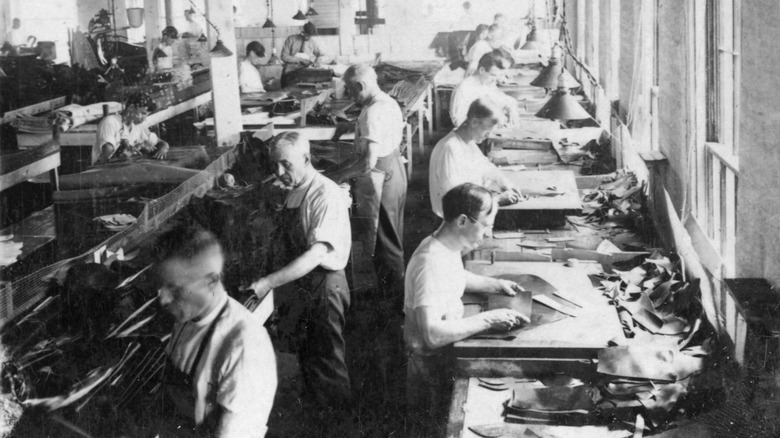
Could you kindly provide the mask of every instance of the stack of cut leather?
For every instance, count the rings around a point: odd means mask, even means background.
[[[561,425],[582,425],[590,422],[592,413],[596,407],[596,400],[601,399],[598,390],[592,386],[583,384],[574,386],[563,386],[533,387],[536,385],[516,386],[511,399],[507,403],[504,413],[506,422],[516,422],[534,424],[542,424],[553,423]]]

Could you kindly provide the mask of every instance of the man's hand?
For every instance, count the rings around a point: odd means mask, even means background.
[[[336,125],[335,131],[331,141],[338,141],[342,135],[351,132],[354,127],[354,123],[348,122],[341,122]]]
[[[251,289],[257,296],[261,298],[265,296],[272,288],[268,281],[267,281],[266,277],[262,277],[250,285],[247,289]]]
[[[507,189],[499,194],[498,198],[498,202],[500,206],[505,206],[514,204],[520,201],[521,197],[520,193],[513,189]]]
[[[503,331],[507,331],[516,326],[530,323],[530,318],[520,313],[510,309],[496,309],[494,310],[488,311],[481,314],[492,330]]]
[[[158,159],[156,160],[161,160],[165,159],[169,150],[169,145],[165,144],[160,146],[156,149],[155,155],[154,153],[153,158]]]
[[[495,286],[494,292],[499,293],[510,296],[515,296],[517,292],[524,291],[526,290],[523,287],[516,283],[512,281],[503,279],[495,279]]]
[[[308,59],[305,59],[301,58],[300,60],[300,64],[301,64],[305,67],[312,65],[312,61]]]

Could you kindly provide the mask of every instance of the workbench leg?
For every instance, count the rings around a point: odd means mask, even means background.
[[[412,178],[412,170],[413,162],[412,158],[413,154],[412,133],[411,123],[405,123],[406,139],[406,145],[407,167],[407,178],[410,182]]]
[[[434,95],[435,99],[432,103],[433,107],[434,119],[436,129],[441,129],[441,106],[439,100],[440,90],[434,90]]]
[[[429,87],[426,92],[427,101],[426,112],[426,118],[428,121],[429,139],[433,139],[433,91],[432,87]]]
[[[418,111],[418,118],[419,122],[418,131],[419,146],[422,158],[424,159],[425,154],[424,135],[425,131],[424,122],[424,113],[422,109]]]

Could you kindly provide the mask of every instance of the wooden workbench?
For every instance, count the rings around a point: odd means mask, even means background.
[[[459,369],[473,375],[503,371],[499,368],[491,369],[491,361],[481,361],[482,358],[543,359],[588,360],[594,358],[599,349],[605,348],[611,339],[625,339],[616,310],[600,292],[592,287],[591,282],[582,267],[568,267],[556,262],[498,262],[468,261],[465,268],[475,274],[512,279],[511,275],[524,274],[535,275],[545,280],[557,289],[576,299],[583,306],[576,317],[567,316],[555,321],[540,325],[518,333],[516,338],[510,340],[498,339],[467,339],[454,344],[454,353],[460,363]],[[540,304],[534,302],[534,313],[538,311]]]

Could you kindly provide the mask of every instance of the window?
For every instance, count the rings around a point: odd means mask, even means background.
[[[741,25],[740,6],[742,0],[707,0],[703,14],[704,24],[703,42],[697,45],[704,53],[703,69],[705,82],[703,96],[704,137],[697,139],[696,192],[695,214],[700,227],[708,238],[715,252],[720,255],[722,262],[721,276],[733,276],[735,271],[736,197],[739,171],[738,152],[738,128],[739,106],[738,84],[739,78],[739,52]]]

